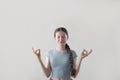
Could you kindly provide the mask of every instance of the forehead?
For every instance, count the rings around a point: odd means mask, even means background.
[[[58,31],[57,33],[56,31],[56,36],[66,36],[67,34],[63,31]]]

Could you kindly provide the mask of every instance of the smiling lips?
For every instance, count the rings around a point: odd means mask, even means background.
[[[65,42],[60,42],[61,44]]]

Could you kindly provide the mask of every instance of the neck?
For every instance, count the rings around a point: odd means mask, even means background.
[[[62,46],[57,46],[56,49],[57,51],[61,51],[65,50],[65,46],[64,46],[60,45]]]

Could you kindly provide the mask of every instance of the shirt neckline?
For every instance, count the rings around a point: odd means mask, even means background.
[[[53,50],[57,53],[61,53],[59,54],[64,53],[67,51],[66,49],[62,51],[58,51],[55,49]]]

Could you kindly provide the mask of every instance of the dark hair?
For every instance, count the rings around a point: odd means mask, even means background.
[[[71,75],[74,76],[75,76],[75,72],[76,72],[74,68],[73,67],[73,56],[70,48],[68,44],[67,45],[67,42],[65,46],[69,55],[70,62],[71,68]],[[54,38],[56,36],[56,32],[61,31],[65,32],[67,36],[68,37],[69,37],[67,29],[63,27],[61,27],[57,28],[54,32]]]
[[[64,27],[61,27],[57,28],[54,32],[54,37],[55,37],[57,32],[60,31],[62,31],[66,33],[68,39],[68,36],[69,38],[68,32]]]

